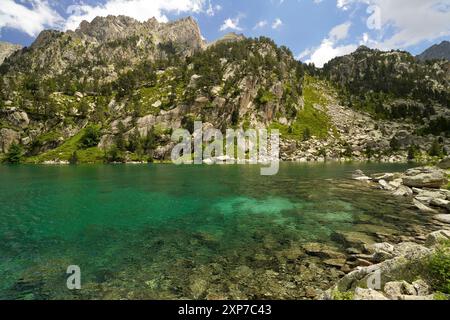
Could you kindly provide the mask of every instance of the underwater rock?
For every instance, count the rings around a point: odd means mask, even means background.
[[[362,248],[367,244],[371,244],[375,242],[373,238],[371,236],[361,232],[351,231],[336,231],[331,236],[332,240],[339,242],[348,247],[351,247]]]
[[[323,261],[324,264],[333,267],[342,268],[346,263],[346,259],[328,259]]]
[[[365,175],[363,171],[359,170],[357,170],[352,174],[352,178],[353,180],[364,181],[369,181],[373,179]]]
[[[421,211],[425,213],[430,213],[434,214],[438,213],[437,211],[427,206],[418,200],[416,199],[414,199],[413,202],[416,208],[417,208]]]
[[[329,246],[324,244],[318,243],[309,243],[304,245],[303,246],[304,251],[305,250],[308,255],[315,256],[322,258],[331,259],[345,259],[346,255],[337,251],[337,248]]]

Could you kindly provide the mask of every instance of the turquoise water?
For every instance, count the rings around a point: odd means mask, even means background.
[[[172,299],[257,298],[296,299],[305,297],[305,287],[324,288],[341,275],[338,270],[330,270],[320,259],[307,256],[301,249],[303,244],[310,242],[327,243],[343,250],[343,245],[332,240],[336,231],[358,231],[375,237],[378,231],[392,238],[413,234],[417,225],[427,226],[427,219],[408,206],[380,191],[356,184],[348,178],[358,167],[368,173],[405,170],[405,165],[356,164],[352,165],[326,164],[315,165],[283,164],[278,175],[271,177],[260,176],[258,166],[174,166],[168,165],[66,166],[0,166],[0,299]],[[79,265],[82,273],[82,290],[70,292],[66,287],[66,270],[69,265]]]

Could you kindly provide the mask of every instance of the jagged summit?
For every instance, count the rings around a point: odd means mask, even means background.
[[[75,30],[75,34],[81,37],[86,37],[102,43],[132,37],[143,37],[141,38],[151,37],[158,42],[167,42],[169,41],[191,46],[196,49],[201,48],[204,44],[201,35],[200,29],[196,21],[191,17],[185,18],[171,22],[165,23],[157,21],[154,17],[146,21],[142,22],[130,17],[121,15],[117,16],[110,15],[105,17],[96,17],[91,22],[85,21],[81,22],[80,26]]]
[[[450,60],[450,42],[448,41],[444,41],[439,44],[434,45],[429,48],[426,50],[421,54],[417,56],[418,59],[423,61],[430,60],[441,59],[445,59]]]

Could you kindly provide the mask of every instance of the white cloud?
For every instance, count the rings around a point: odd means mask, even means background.
[[[378,19],[381,25],[379,30],[372,30],[372,32],[378,32],[377,37],[378,42],[377,47],[381,49],[404,49],[420,43],[423,41],[432,41],[437,38],[450,35],[450,9],[448,0],[342,0],[337,0],[337,6],[342,9],[348,9],[353,4],[362,3],[377,10],[370,10],[367,17],[369,22],[374,19]]]
[[[310,63],[314,63],[318,67],[323,67],[325,63],[336,57],[346,55],[351,53],[355,51],[358,46],[353,44],[340,46],[336,46],[333,42],[328,39],[324,39],[319,47],[311,54],[310,58],[305,62]]]
[[[253,29],[255,30],[258,29],[263,28],[268,25],[268,24],[267,20],[264,20],[260,21],[255,25]]]
[[[351,22],[347,22],[336,26],[330,31],[329,36],[329,37],[335,41],[339,41],[347,38],[349,30],[351,26]]]
[[[307,49],[301,53],[297,58],[302,59],[309,56],[306,62],[309,63],[314,63],[317,67],[321,67],[330,60],[338,56],[349,54],[357,49],[357,45],[349,44],[351,45],[339,45],[339,42],[347,38],[351,24],[350,22],[347,22],[333,27],[329,33],[327,38],[323,39],[319,47]]]
[[[272,25],[272,29],[276,29],[280,28],[283,24],[282,20],[278,18],[276,19],[275,20]]]
[[[220,28],[220,31],[232,30],[237,31],[242,31],[243,29],[243,28],[239,26],[241,16],[239,16],[235,18],[228,18],[225,20]]]
[[[1,0],[0,9],[0,32],[4,27],[20,30],[31,36],[36,36],[41,31],[46,28],[57,28],[61,26],[63,22],[63,18],[52,8],[46,0],[28,0],[28,7],[21,3],[17,3],[12,0]]]
[[[81,4],[77,5],[73,5],[68,8],[69,17],[66,22],[65,29],[76,29],[83,20],[92,21],[96,16],[119,15],[124,15],[132,17],[140,21],[145,21],[153,17],[162,22],[167,22],[168,20],[165,13],[170,12],[175,13],[192,12],[197,13],[204,10],[205,0],[124,0],[108,0],[105,4],[93,5]]]

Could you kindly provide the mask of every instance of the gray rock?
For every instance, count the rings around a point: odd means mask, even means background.
[[[17,111],[12,113],[8,116],[8,121],[14,126],[22,128],[22,129],[27,128],[30,122],[30,121],[26,112],[21,111]]]
[[[400,257],[405,257],[408,259],[418,259],[427,255],[431,253],[430,249],[422,245],[416,243],[410,242],[403,242],[395,246],[393,252],[395,256]]]
[[[448,183],[446,172],[436,167],[421,167],[407,170],[403,178],[403,182],[406,186],[410,187],[425,188],[423,187],[432,188],[436,188],[438,189],[442,186]]]
[[[422,296],[406,295],[404,295],[399,297],[399,300],[410,301],[419,301],[434,300],[434,295]]]
[[[443,241],[450,239],[450,231],[446,230],[441,230],[433,232],[432,233],[428,235],[425,245],[428,247],[431,247],[436,245]]]
[[[436,214],[438,215],[434,215],[433,218],[438,221],[441,222],[448,224],[450,224],[450,214]]]
[[[416,207],[421,211],[425,213],[430,213],[435,214],[439,213],[437,211],[427,206],[418,200],[416,199],[414,199],[413,202]]]
[[[385,294],[390,298],[396,300],[400,298],[400,296],[405,295],[417,295],[417,292],[414,286],[405,281],[392,281],[394,282],[389,282],[385,284],[384,289]]]
[[[318,243],[308,243],[304,245],[303,244],[303,248],[308,255],[315,256],[327,259],[335,259],[344,260],[346,259],[346,255],[337,251],[337,248],[329,246],[324,244]]]
[[[450,211],[450,201],[436,198],[431,200],[430,204],[434,206],[446,209],[448,211]]]
[[[20,139],[20,134],[17,132],[11,129],[6,128],[2,128],[1,130],[0,128],[0,152],[6,153],[8,152],[11,145],[15,143],[19,143]]]
[[[399,186],[396,191],[395,190],[393,194],[394,196],[405,197],[411,196],[413,195],[413,191],[409,187],[405,186]]]
[[[373,179],[365,175],[363,171],[359,170],[356,170],[352,175],[352,179],[360,181],[369,181]]]
[[[388,298],[381,293],[375,290],[371,289],[363,289],[358,287],[355,291],[354,300],[388,300]]]
[[[363,248],[364,248],[364,245],[372,244],[375,242],[373,238],[369,235],[361,232],[353,231],[337,231],[332,234],[332,239],[343,244],[344,245],[348,247]]]
[[[450,156],[446,158],[441,161],[437,166],[440,168],[445,170],[450,169]]]
[[[379,184],[384,190],[391,191],[394,189],[391,185],[386,182],[386,181],[382,179],[378,182]]]
[[[412,284],[418,296],[425,296],[429,295],[430,291],[430,288],[427,283],[423,280],[420,279],[415,281]]]
[[[430,255],[433,251],[423,246],[413,243],[402,243],[394,247],[393,253],[396,257],[368,267],[361,267],[349,273],[339,280],[335,288],[342,292],[351,290],[357,287],[366,287],[374,273],[378,272],[381,277],[381,286],[383,287],[386,283],[399,280],[406,276],[411,277],[419,276],[419,271],[412,270],[408,267],[410,263],[421,260]]]

